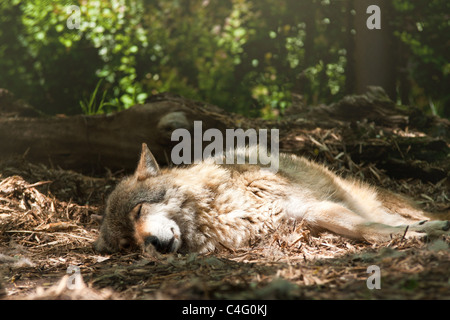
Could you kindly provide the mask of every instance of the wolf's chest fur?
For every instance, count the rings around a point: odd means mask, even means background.
[[[169,173],[173,180],[173,187],[179,191],[177,196],[182,197],[182,207],[183,215],[175,215],[171,218],[179,221],[178,225],[182,225],[183,242],[187,251],[205,252],[223,247],[234,248],[244,245],[254,238],[262,235],[273,229],[282,216],[283,210],[282,205],[288,193],[289,181],[269,171],[253,166],[242,166],[238,168],[218,166],[212,163],[204,163],[204,164],[184,169],[173,169]]]

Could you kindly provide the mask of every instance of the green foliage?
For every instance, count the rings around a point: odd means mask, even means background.
[[[411,98],[411,102],[424,106],[428,105],[442,115],[450,117],[450,51],[448,39],[450,32],[450,23],[448,17],[450,10],[450,2],[446,0],[394,0],[393,4],[397,14],[394,24],[394,33],[407,49],[409,62],[409,77],[413,87]]]
[[[88,115],[92,115],[106,113],[110,112],[113,109],[119,109],[120,107],[118,99],[116,99],[115,104],[111,103],[107,103],[105,100],[107,92],[107,90],[104,90],[102,95],[100,101],[98,101],[99,97],[98,98],[99,89],[103,79],[100,79],[91,95],[90,95],[89,99],[84,99],[79,102],[81,109],[83,114]]]
[[[307,103],[330,103],[351,92],[351,49],[353,8],[351,1],[300,0],[192,0],[188,1],[172,0],[82,0],[76,1],[70,0],[15,0],[0,2],[0,87],[7,88],[47,113],[77,113],[81,111],[88,114],[118,110],[143,102],[152,94],[169,91],[191,98],[204,100],[232,111],[254,116],[274,118],[291,104],[291,93],[302,94]],[[393,5],[394,11],[390,14],[395,34],[404,47],[397,59],[408,62],[408,78],[414,87],[406,94],[413,104],[431,104],[442,114],[450,99],[448,88],[450,69],[447,38],[450,30],[448,19],[442,19],[442,12],[449,12],[449,2],[445,0],[394,0]],[[80,8],[79,27],[71,30],[67,24],[76,14],[68,8],[74,5]]]

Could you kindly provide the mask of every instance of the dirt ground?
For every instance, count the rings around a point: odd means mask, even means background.
[[[332,234],[313,235],[301,225],[290,222],[279,226],[270,236],[237,251],[226,251],[205,255],[150,255],[140,252],[126,254],[100,255],[93,250],[92,243],[97,238],[100,216],[105,197],[123,173],[116,173],[94,178],[74,172],[28,163],[20,158],[1,165],[0,188],[0,272],[1,294],[3,299],[450,299],[450,237],[444,237],[431,241],[394,238],[389,242],[375,245],[348,240]],[[448,213],[448,193],[441,185],[424,184],[419,181],[393,181],[383,176],[384,185],[391,189],[412,195],[427,209]],[[368,273],[368,266],[379,266],[381,289],[369,289],[366,282],[373,273]]]

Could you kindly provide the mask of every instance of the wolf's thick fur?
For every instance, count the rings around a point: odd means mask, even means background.
[[[304,221],[310,228],[330,231],[346,237],[374,242],[389,240],[392,235],[406,233],[407,236],[436,235],[447,233],[450,228],[450,221],[429,221],[422,211],[415,209],[399,196],[386,191],[381,191],[360,182],[341,178],[323,166],[294,155],[280,154],[278,173],[258,165],[217,165],[212,157],[192,166],[160,170],[153,156],[144,143],[141,157],[135,174],[122,180],[109,197],[104,218],[95,248],[101,252],[114,252],[125,248],[152,245],[162,252],[196,252],[203,253],[223,248],[236,248],[246,245],[254,238],[266,234],[275,228],[282,219],[292,218]],[[258,152],[257,147],[236,151],[245,153]]]

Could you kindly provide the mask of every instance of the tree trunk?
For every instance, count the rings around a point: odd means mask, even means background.
[[[389,0],[354,0],[355,13],[355,28],[356,32],[355,39],[355,65],[356,93],[362,94],[366,91],[368,86],[379,86],[383,88],[391,99],[395,100],[396,91],[395,88],[395,75],[393,63],[392,42],[392,36],[388,18],[391,11]],[[380,9],[381,24],[380,29],[368,29],[367,22],[372,14],[366,12],[370,5],[377,5]]]

